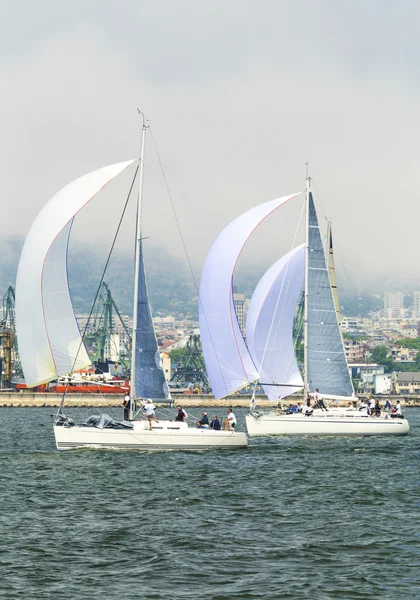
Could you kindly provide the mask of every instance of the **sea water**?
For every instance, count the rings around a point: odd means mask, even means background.
[[[339,438],[286,438],[252,439],[247,450],[190,452],[180,451],[143,453],[134,451],[56,451],[51,424],[51,409],[11,409],[0,409],[0,598],[53,600],[94,599],[111,600],[148,599],[325,599],[420,599],[420,503],[419,468],[420,446],[420,409],[406,409],[412,427],[408,437]],[[85,417],[88,411],[80,409],[71,412],[77,418]],[[245,410],[235,410],[242,428]],[[117,417],[122,412],[114,409],[108,412]]]

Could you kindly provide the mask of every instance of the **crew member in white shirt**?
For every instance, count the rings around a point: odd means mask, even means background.
[[[155,405],[149,400],[147,400],[146,403],[143,408],[144,416],[148,421],[149,425],[149,429],[152,429],[152,421],[159,422],[155,414]]]
[[[368,404],[362,399],[360,403],[359,411],[363,414],[367,415],[368,413]]]
[[[235,428],[237,421],[232,409],[228,408],[228,414],[226,420],[226,424],[225,429],[228,430],[233,431]]]
[[[317,388],[313,396],[314,401],[315,405],[316,408],[320,408],[327,411],[328,410],[326,407],[322,398],[320,398],[319,389]]]
[[[397,399],[395,409],[395,413],[393,413],[399,416],[402,416],[402,411],[401,404],[399,400],[398,401]]]

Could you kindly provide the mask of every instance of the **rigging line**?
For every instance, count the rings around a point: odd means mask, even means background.
[[[198,287],[189,256],[185,241],[180,224],[176,211],[173,199],[166,176],[160,156],[150,125],[149,126],[149,131],[155,150],[161,171],[164,181],[167,193],[170,201],[177,227],[181,240],[188,264],[196,291],[198,295]]]
[[[137,165],[129,190],[123,209],[108,255],[97,289],[88,318],[85,324],[78,348],[72,365],[71,374],[74,368],[86,334],[87,332],[88,326],[94,310],[95,304],[99,295],[100,291],[111,257],[122,223],[130,197],[132,192],[139,168]],[[68,387],[67,385],[63,394],[58,411],[58,415],[62,410],[65,397]]]
[[[201,300],[198,286],[191,263],[179,220],[176,211],[173,199],[166,176],[157,146],[150,125],[148,128],[153,143],[160,168],[172,209],[179,234],[192,278],[194,286],[198,299],[199,305],[201,305]],[[216,348],[210,328],[207,321],[207,316],[203,310],[204,317],[207,327],[213,348],[215,352],[218,363],[220,367],[220,371],[226,388],[227,389],[224,373],[217,355]]]

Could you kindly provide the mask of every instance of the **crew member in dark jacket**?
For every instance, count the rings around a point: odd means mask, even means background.
[[[209,425],[209,422],[208,417],[206,412],[202,412],[202,418],[196,422],[197,426],[197,427],[202,428]]]
[[[222,430],[221,429],[221,427],[220,422],[217,416],[218,415],[214,415],[211,422],[210,423],[210,428],[211,428],[216,431]]]

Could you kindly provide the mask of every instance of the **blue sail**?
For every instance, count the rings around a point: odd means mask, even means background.
[[[140,249],[139,273],[138,282],[138,297],[137,328],[133,333],[136,338],[136,351],[134,381],[134,390],[136,398],[159,400],[163,401],[170,398],[168,386],[165,380],[152,319],[144,267],[142,246]]]
[[[348,368],[337,318],[323,246],[313,199],[310,192],[309,197],[308,266],[308,289],[307,296],[308,306],[307,345],[307,369],[308,391],[313,392],[318,388],[321,395],[344,396],[352,396],[354,392]]]

